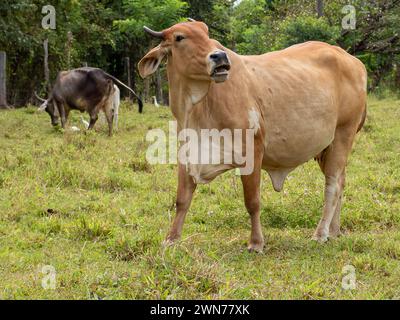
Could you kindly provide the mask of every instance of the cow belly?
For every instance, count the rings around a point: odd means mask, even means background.
[[[187,169],[189,174],[193,179],[196,184],[205,184],[209,183],[213,180],[219,175],[233,168],[233,165],[224,164],[220,164],[216,165],[212,164],[188,164]]]
[[[263,161],[263,167],[267,169],[288,168],[294,168],[308,161],[313,158],[331,144],[334,138],[335,131],[334,124],[329,125],[328,123],[324,124],[324,129],[320,129],[317,133],[314,127],[314,130],[295,130],[290,133],[284,134],[272,134],[265,139],[264,148],[265,151]]]
[[[289,173],[296,169],[297,167],[313,158],[331,144],[334,138],[334,130],[331,132],[327,131],[318,136],[310,137],[307,139],[302,139],[299,137],[289,142],[285,139],[272,139],[269,144],[265,143],[265,151],[263,161],[263,167],[268,173],[271,179],[274,190],[278,192],[282,191],[286,179]]]

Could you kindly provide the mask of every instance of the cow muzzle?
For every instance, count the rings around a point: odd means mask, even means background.
[[[45,111],[48,105],[48,100],[45,100],[42,105],[38,108],[38,111],[41,112]]]
[[[209,55],[209,60],[211,67],[211,71],[210,75],[211,79],[217,83],[221,83],[226,81],[229,75],[229,72],[231,68],[231,64],[229,58],[225,52],[220,50],[214,52]]]

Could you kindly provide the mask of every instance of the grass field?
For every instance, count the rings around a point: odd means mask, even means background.
[[[263,172],[262,205],[262,223],[267,245],[263,254],[247,253],[246,246],[250,230],[250,221],[244,207],[240,179],[232,172],[226,173],[211,184],[198,189],[186,221],[182,242],[174,247],[164,249],[161,245],[174,212],[176,181],[176,167],[172,165],[149,166],[144,158],[148,144],[144,137],[150,128],[168,128],[168,120],[172,118],[169,109],[146,106],[145,113],[141,115],[124,105],[120,117],[120,128],[111,139],[107,137],[106,125],[99,122],[95,132],[63,132],[52,129],[47,114],[38,114],[33,107],[0,113],[0,299],[307,299],[400,299],[400,100],[390,99],[377,100],[371,97],[369,101],[369,114],[366,126],[358,137],[349,163],[342,218],[344,236],[323,245],[309,241],[322,211],[324,179],[317,164],[311,161],[291,174],[283,193],[274,193],[267,174]],[[349,290],[342,289],[343,268],[347,265],[355,266],[356,288]],[[42,268],[47,265],[54,267],[56,274],[56,288],[44,290]],[[70,125],[79,125],[80,114],[74,112]]]

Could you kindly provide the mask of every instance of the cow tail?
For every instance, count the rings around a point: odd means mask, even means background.
[[[104,73],[108,78],[112,80],[118,84],[122,86],[134,94],[135,98],[136,97],[138,101],[139,111],[139,113],[142,113],[143,111],[143,103],[139,96],[128,86],[126,85],[122,82],[116,78],[109,74],[105,72]]]
[[[360,132],[364,125],[366,120],[367,114],[367,107],[366,105],[362,116],[361,121],[358,128],[357,133]]]
[[[139,113],[142,113],[143,111],[143,103],[141,99],[139,97],[138,99]]]

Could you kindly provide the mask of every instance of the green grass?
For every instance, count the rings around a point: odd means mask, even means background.
[[[120,118],[120,128],[112,138],[108,138],[106,125],[99,123],[95,132],[60,132],[52,128],[47,114],[37,114],[32,107],[0,113],[0,299],[228,299],[400,299],[400,100],[370,98],[368,123],[358,137],[349,163],[342,218],[345,235],[324,245],[309,241],[322,211],[324,179],[317,164],[312,161],[292,172],[282,193],[274,193],[267,174],[263,172],[262,205],[262,221],[266,244],[265,254],[251,254],[245,249],[251,226],[244,207],[240,179],[231,171],[219,177],[210,185],[199,187],[187,218],[182,241],[174,247],[163,249],[161,244],[167,232],[174,209],[176,182],[176,167],[172,165],[149,166],[144,158],[148,144],[144,137],[148,129],[160,127],[167,130],[171,112],[166,108],[146,107],[143,116],[124,105]],[[346,264],[356,267],[357,287],[353,290],[342,290],[342,269]],[[43,265],[53,265],[57,273],[55,290],[42,289]],[[73,113],[71,124],[79,125],[80,114]]]

